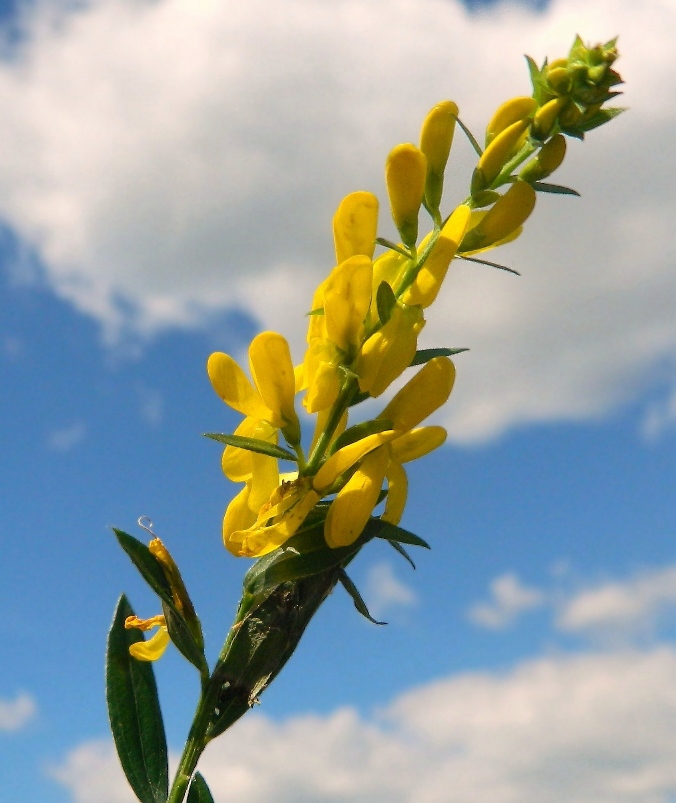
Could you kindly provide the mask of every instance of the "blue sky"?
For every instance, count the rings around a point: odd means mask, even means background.
[[[582,190],[582,199],[543,198],[522,238],[500,254],[522,277],[459,265],[428,317],[424,345],[470,346],[457,360],[458,380],[447,412],[437,418],[449,429],[449,444],[413,467],[405,525],[430,540],[433,552],[418,553],[415,573],[389,548],[370,546],[352,572],[374,612],[391,622],[385,629],[367,624],[340,590],[328,600],[288,667],[263,698],[263,705],[205,755],[204,771],[218,801],[351,801],[665,803],[676,796],[676,644],[676,530],[673,499],[676,480],[676,280],[673,269],[674,160],[664,144],[673,130],[676,61],[671,44],[676,15],[670,3],[654,3],[639,16],[629,2],[559,0],[542,9],[499,3],[469,17],[462,5],[434,0],[320,3],[294,0],[275,12],[259,0],[250,3],[104,0],[73,5],[44,2],[0,15],[11,42],[0,61],[0,221],[1,507],[0,733],[7,799],[60,803],[130,801],[111,750],[103,696],[103,649],[116,598],[124,589],[142,616],[157,608],[109,532],[114,524],[142,538],[135,519],[147,514],[179,563],[202,618],[211,655],[217,653],[236,606],[246,564],[226,553],[219,538],[222,512],[234,490],[220,473],[218,447],[199,433],[232,430],[238,422],[212,392],[204,367],[211,350],[239,354],[260,327],[283,331],[299,357],[310,291],[331,266],[330,217],[343,194],[359,188],[383,194],[382,165],[389,147],[415,138],[425,110],[451,96],[476,132],[504,98],[529,91],[522,53],[541,58],[565,53],[576,31],[591,41],[619,34],[629,113],[570,148],[559,180]],[[195,698],[195,677],[174,652],[157,665],[171,748],[179,751]],[[449,180],[461,196],[471,168],[468,146],[458,140]]]

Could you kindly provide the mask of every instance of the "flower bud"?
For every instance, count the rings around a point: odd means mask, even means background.
[[[386,181],[393,219],[404,244],[409,247],[415,247],[418,233],[418,216],[424,193],[427,168],[425,154],[412,144],[403,144],[393,148],[386,161]]]
[[[557,134],[545,143],[537,154],[534,159],[529,162],[520,173],[519,178],[524,181],[531,183],[535,181],[539,181],[551,175],[560,165],[565,157],[566,149],[566,144],[565,137],[561,134]]]
[[[472,194],[488,188],[498,175],[509,160],[519,148],[531,122],[527,119],[515,122],[500,132],[489,144],[480,158],[475,170],[475,174],[472,179]]]
[[[486,147],[490,144],[496,136],[511,125],[526,118],[530,117],[537,108],[537,103],[533,97],[520,96],[511,99],[502,104],[496,111],[488,124],[486,131]]]
[[[438,210],[442,198],[444,173],[453,140],[458,111],[457,105],[451,101],[445,101],[436,105],[428,114],[423,124],[420,139],[420,149],[427,159],[427,169],[425,189],[425,201],[429,209]]]
[[[538,109],[534,116],[532,126],[531,132],[534,137],[541,140],[546,140],[549,136],[556,122],[558,115],[568,101],[564,98],[554,98]]]
[[[530,184],[523,181],[516,181],[492,208],[485,213],[479,212],[475,214],[482,215],[475,226],[469,230],[459,248],[459,252],[463,254],[471,253],[494,245],[507,237],[516,231],[530,215],[535,205],[535,191]]]
[[[363,255],[372,258],[374,254],[379,204],[376,196],[369,192],[353,192],[345,197],[340,203],[333,219],[333,229],[337,265],[352,256]]]

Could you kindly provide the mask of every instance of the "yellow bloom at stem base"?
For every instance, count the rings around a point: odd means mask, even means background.
[[[135,628],[145,632],[157,627],[158,631],[149,639],[134,643],[129,648],[130,655],[140,661],[154,661],[161,658],[170,642],[165,618],[162,614],[143,620],[135,616],[128,617],[125,621],[125,629]]]

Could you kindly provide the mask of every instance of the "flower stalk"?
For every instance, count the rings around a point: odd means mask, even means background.
[[[605,106],[621,79],[612,66],[617,57],[615,40],[589,48],[577,37],[567,58],[538,66],[529,58],[533,96],[510,98],[495,111],[486,128],[483,150],[460,119],[457,105],[448,99],[433,107],[423,122],[419,144],[396,145],[385,160],[385,175],[391,215],[402,241],[394,244],[377,236],[380,202],[371,192],[352,192],[341,201],[332,222],[336,259],[334,267],[308,298],[307,348],[301,362],[294,364],[287,340],[277,332],[260,332],[248,348],[248,374],[231,355],[218,351],[210,356],[206,371],[218,397],[243,417],[235,432],[208,435],[225,446],[220,460],[224,475],[240,487],[225,509],[222,528],[224,546],[232,556],[256,559],[244,576],[243,592],[234,621],[212,670],[206,660],[201,624],[175,560],[154,532],[149,546],[116,529],[117,539],[157,598],[161,612],[142,620],[122,596],[110,632],[107,657],[107,691],[111,725],[122,767],[139,801],[149,803],[208,803],[212,796],[197,767],[204,748],[250,710],[290,658],[317,610],[337,585],[343,585],[360,614],[375,622],[346,568],[372,539],[384,540],[412,564],[407,547],[430,548],[425,540],[399,526],[408,498],[407,466],[442,445],[447,437],[444,427],[422,424],[448,401],[457,374],[450,357],[466,349],[443,347],[418,350],[418,337],[455,258],[469,259],[517,238],[534,208],[538,193],[574,194],[573,190],[541,181],[560,167],[566,155],[565,137],[581,138],[622,111]],[[172,643],[199,673],[201,692],[176,775],[169,786],[166,739],[152,665]],[[457,126],[468,135],[478,161],[464,194],[444,211],[445,173]],[[392,396],[374,417],[352,421],[356,408],[367,399],[378,399],[389,390]],[[306,413],[317,418],[311,443],[307,445],[296,406],[299,393]],[[422,212],[429,216],[430,231],[419,239]],[[158,628],[147,642],[142,633]]]

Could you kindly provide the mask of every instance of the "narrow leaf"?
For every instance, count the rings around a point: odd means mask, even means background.
[[[401,555],[408,561],[414,570],[416,569],[415,563],[402,545],[396,541],[392,540],[388,540],[388,543]]]
[[[171,640],[188,661],[197,667],[200,672],[208,671],[203,649],[197,644],[184,619],[175,605],[169,584],[158,561],[150,552],[147,546],[135,538],[120,530],[113,528],[119,542],[145,580],[160,598],[165,616],[167,620],[167,627]]]
[[[158,561],[150,552],[146,545],[132,536],[120,530],[112,528],[120,545],[130,558],[143,577],[155,593],[163,600],[173,604],[173,600],[169,584]]]
[[[522,275],[518,271],[498,263],[473,257],[465,256],[461,254],[457,254],[457,257],[465,261],[469,261],[478,264],[499,269],[513,274],[518,276]],[[533,186],[535,187],[535,182]]]
[[[460,127],[475,151],[480,158],[483,154],[483,151],[476,139],[469,129],[462,121],[459,116],[455,116],[456,122]]]
[[[356,393],[351,399],[349,405],[351,407],[356,405],[370,398],[370,394],[367,392]]]
[[[382,281],[378,287],[376,295],[376,301],[379,319],[383,326],[389,321],[393,310],[396,305],[397,300],[392,288],[386,281]]]
[[[441,356],[451,356],[468,351],[468,348],[432,348],[415,351],[416,353],[410,365],[411,367],[427,363],[433,358]]]
[[[187,799],[187,803],[214,803],[214,799],[202,775],[198,771],[194,776],[191,783]]]
[[[405,250],[402,246],[398,245],[391,241],[385,238],[379,237],[376,239],[376,243],[388,249],[396,252],[409,259],[411,258],[411,254]]]
[[[367,607],[357,588],[344,570],[340,570],[339,575],[339,580],[352,599],[356,608],[363,616],[376,625],[386,625],[387,623],[374,619],[369,612]]]
[[[431,549],[430,545],[422,538],[396,525],[381,520],[382,527],[374,532],[374,536],[379,538],[413,546],[419,546],[424,548]]]
[[[110,723],[118,755],[127,780],[141,803],[165,803],[168,793],[168,767],[166,739],[152,663],[139,661],[129,655],[129,646],[143,639],[141,632],[135,629],[125,629],[124,623],[128,616],[133,616],[134,612],[124,594],[118,603],[108,638],[106,661],[106,693]]]
[[[554,194],[569,195],[580,197],[580,193],[573,189],[560,185],[537,181],[532,183],[534,189],[539,192]]]
[[[259,439],[227,434],[211,433],[204,433],[204,436],[225,444],[274,457],[280,459],[290,460],[296,462],[298,458],[291,452],[283,448]]]

